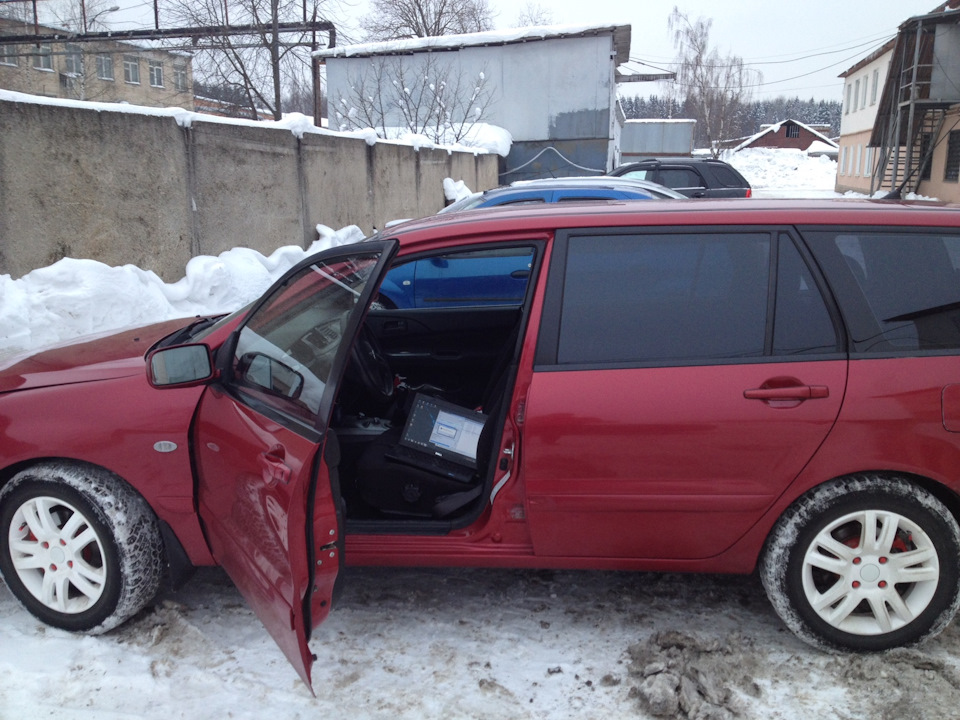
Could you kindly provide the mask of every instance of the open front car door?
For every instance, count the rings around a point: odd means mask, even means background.
[[[350,349],[372,295],[397,245],[396,241],[357,244],[309,257],[273,286],[221,348],[216,359],[221,379],[207,388],[194,421],[193,440],[198,478],[199,513],[214,557],[227,572],[308,686],[313,659],[307,644],[312,630],[329,612],[342,552],[336,438],[328,428],[333,404]]]

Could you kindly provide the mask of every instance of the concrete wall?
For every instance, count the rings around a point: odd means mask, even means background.
[[[338,228],[354,223],[367,233],[391,220],[433,214],[444,206],[443,178],[462,180],[474,191],[497,185],[498,157],[379,143],[371,147],[362,140],[326,134],[305,134],[301,140],[285,129],[194,120],[189,128],[180,127],[173,117],[156,117],[138,113],[0,100],[0,272],[17,277],[66,256],[95,259],[111,265],[133,264],[156,272],[168,282],[181,278],[186,262],[196,254],[214,255],[237,246],[250,247],[267,254],[284,245],[308,246],[316,237],[316,224]]]

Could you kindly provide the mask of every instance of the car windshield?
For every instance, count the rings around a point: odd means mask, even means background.
[[[471,209],[475,207],[483,200],[484,194],[480,192],[476,192],[457,201],[441,209],[438,214],[461,211]]]

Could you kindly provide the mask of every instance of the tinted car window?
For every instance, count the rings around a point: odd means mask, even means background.
[[[801,355],[840,351],[838,336],[828,308],[807,265],[791,240],[782,235],[779,250],[773,345],[773,355]]]
[[[658,182],[672,188],[701,188],[706,186],[699,173],[687,168],[661,168],[659,172]]]
[[[828,277],[838,293],[857,352],[922,351],[960,348],[960,236],[935,233],[885,232],[866,231],[810,232],[806,234]]]
[[[629,178],[651,181],[656,181],[655,175],[656,173],[655,169],[635,169],[623,174],[622,177]]]
[[[625,235],[569,238],[559,332],[557,361],[561,364],[585,364],[614,362],[713,361],[764,355],[770,258],[770,236],[764,232],[735,234]]]
[[[736,175],[732,170],[725,166],[720,164],[711,164],[710,167],[718,183],[726,187],[737,188],[745,186],[745,181]]]

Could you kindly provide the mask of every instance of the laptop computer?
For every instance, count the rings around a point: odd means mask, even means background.
[[[385,453],[388,459],[403,463],[462,482],[468,482],[473,479],[477,468],[476,459],[478,444],[487,416],[483,414],[428,395],[416,393],[399,444]]]

